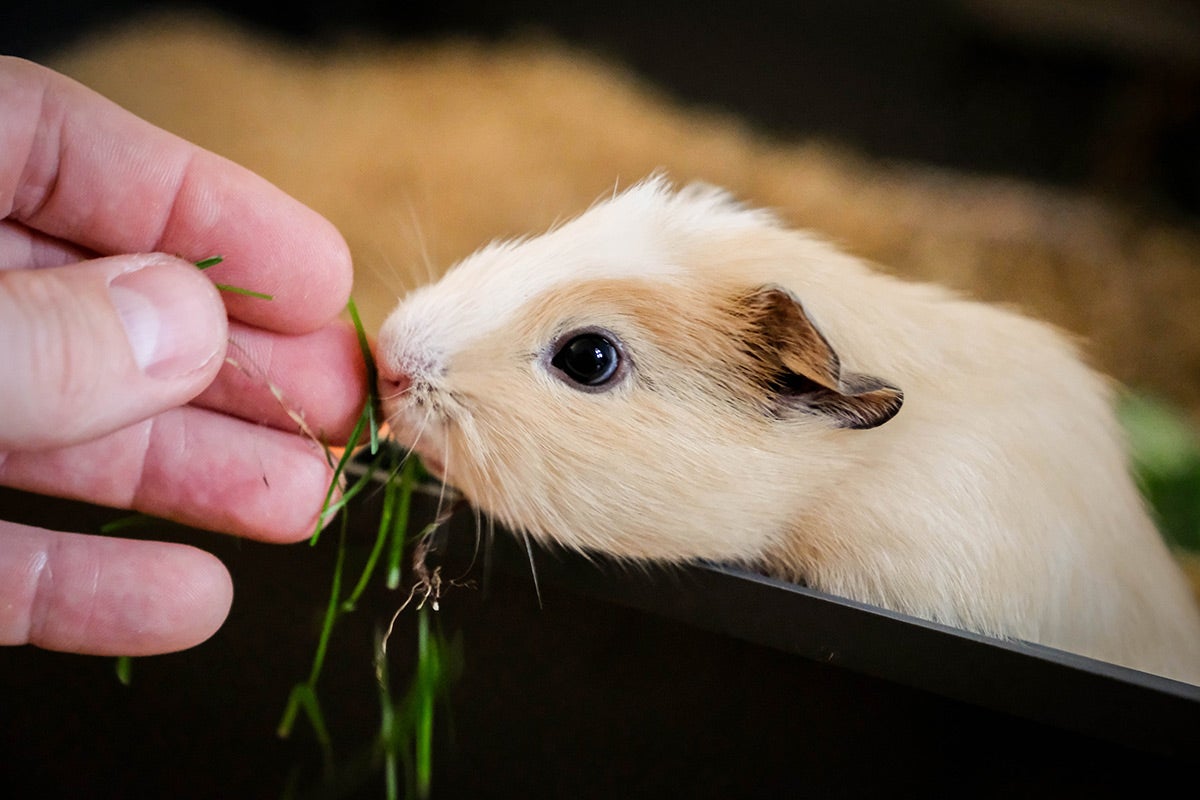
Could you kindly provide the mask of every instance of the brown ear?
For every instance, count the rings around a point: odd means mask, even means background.
[[[842,370],[837,354],[808,317],[799,301],[786,288],[767,284],[740,298],[738,304],[747,324],[746,349],[751,356],[757,376],[768,396],[768,405],[777,416],[786,416],[793,412],[821,414],[830,418],[840,427],[859,429],[873,428],[890,420],[900,409],[904,398],[901,390],[875,377]]]

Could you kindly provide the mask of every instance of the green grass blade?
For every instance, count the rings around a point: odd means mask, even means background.
[[[370,421],[370,453],[375,454],[378,450],[378,426],[374,412],[378,399],[376,394],[377,378],[377,366],[370,348],[369,341],[355,303],[351,297],[347,304],[347,310],[354,326],[360,349],[366,368],[367,376],[368,395],[366,408]]]
[[[226,284],[218,283],[214,283],[215,287],[219,290],[226,292],[255,298],[269,301],[274,299],[273,295],[268,294]]]
[[[388,800],[397,800],[399,793],[397,754],[402,746],[402,737],[397,725],[397,714],[391,696],[386,653],[382,645],[382,638],[376,638],[376,670],[380,704],[380,728],[378,738],[378,744],[382,750],[384,761],[385,795]]]
[[[151,516],[139,513],[134,513],[108,522],[99,527],[100,534],[112,534],[133,527],[138,527],[160,521],[156,518]]]
[[[132,658],[129,656],[120,656],[115,659],[115,671],[119,682],[125,686],[130,686],[132,679]]]
[[[423,605],[418,612],[418,675],[416,681],[418,692],[415,745],[415,765],[417,794],[421,798],[429,798],[432,783],[432,743],[434,716],[434,704],[439,682],[437,648],[430,645],[429,626],[429,610]]]
[[[322,750],[325,773],[327,778],[332,777],[334,766],[332,740],[325,722],[315,690],[310,684],[297,684],[291,691],[284,716],[277,729],[277,734],[282,738],[288,738],[294,726],[295,721],[302,709],[305,713]]]
[[[384,498],[376,538],[356,582],[346,598],[342,598],[348,531],[348,516],[343,513],[334,572],[322,628],[307,681],[294,686],[277,729],[281,738],[289,736],[302,711],[308,717],[325,754],[327,778],[333,776],[333,756],[331,739],[319,706],[316,689],[330,643],[333,627],[342,614],[353,612],[375,573],[386,549],[387,553],[387,587],[397,589],[401,582],[401,565],[406,543],[413,538],[407,535],[414,487],[423,474],[418,459],[408,453],[395,473],[384,480]],[[382,758],[386,796],[391,800],[401,795],[399,771],[403,764],[408,794],[428,798],[432,785],[433,734],[437,699],[449,683],[444,642],[440,634],[430,633],[430,610],[422,603],[419,608],[417,667],[401,707],[393,701],[386,670],[386,653],[379,647],[377,671],[381,712],[380,727],[374,753]],[[368,398],[351,434],[350,443],[335,464],[330,449],[325,449],[334,473],[311,542],[315,546],[325,524],[371,483],[393,452],[379,447],[376,391],[377,369],[357,310],[351,300],[347,307],[355,328],[369,380]],[[334,500],[354,452],[353,446],[366,434],[374,457],[363,473]],[[437,520],[423,529],[422,537],[438,526]]]
[[[358,600],[364,592],[386,543],[391,529],[391,524],[396,502],[397,493],[392,484],[385,485],[383,504],[376,539],[359,579],[350,594],[342,604],[342,612],[349,612],[354,610]]]
[[[328,504],[319,519],[318,525],[319,529],[326,520],[330,519],[345,506],[358,494],[375,481],[369,469],[344,491],[342,496]]]
[[[332,583],[322,629],[308,682],[310,686],[315,687],[321,672],[329,641],[338,613],[345,557],[347,530],[347,518],[343,516],[340,532],[338,553],[336,558]]]
[[[417,480],[416,458],[410,453],[405,459],[398,476],[390,482],[389,489],[398,495],[395,513],[391,526],[389,551],[385,585],[390,589],[397,589],[402,581],[401,564],[406,543],[413,491]]]
[[[338,487],[341,477],[354,454],[352,447],[348,446],[336,464],[314,532],[310,538],[310,545],[316,545],[326,522],[331,518],[334,512],[345,504],[345,495],[336,504],[332,499]],[[365,427],[368,423],[370,415],[365,410],[360,415],[352,431],[350,441],[355,442],[360,438]]]
[[[252,297],[265,300],[274,300],[273,295],[263,293],[229,285],[220,283],[214,283],[217,289],[223,291]],[[224,257],[220,255],[215,255],[193,263],[199,270],[206,270],[223,262]]]
[[[321,633],[308,680],[294,686],[276,732],[282,739],[290,736],[300,709],[306,712],[323,752],[326,776],[331,778],[334,768],[332,742],[322,714],[316,692],[316,688],[323,666],[331,634],[339,612],[338,600],[340,596],[346,549],[347,523],[344,517],[340,532],[339,545],[329,597]]]
[[[300,697],[302,692],[308,688],[306,684],[299,683],[294,685],[290,693],[282,716],[276,730],[277,736],[284,739],[289,738],[294,728],[295,721],[300,709],[301,702]]]

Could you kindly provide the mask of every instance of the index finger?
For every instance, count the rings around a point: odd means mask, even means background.
[[[0,121],[0,213],[30,228],[100,254],[159,251],[196,261],[217,254],[225,261],[211,270],[213,280],[274,296],[270,301],[226,293],[230,315],[256,326],[292,334],[312,330],[339,314],[348,299],[352,276],[347,245],[331,223],[250,171],[155,127],[65,76],[27,61],[0,56],[0,101],[5,105]]]

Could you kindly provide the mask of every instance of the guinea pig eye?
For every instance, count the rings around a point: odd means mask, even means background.
[[[585,387],[600,387],[611,381],[617,373],[621,360],[620,352],[615,344],[608,338],[599,332],[587,332],[574,335],[564,341],[552,358],[550,363],[569,379]]]

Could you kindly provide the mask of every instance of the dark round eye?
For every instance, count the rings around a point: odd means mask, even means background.
[[[617,372],[620,361],[620,354],[613,342],[599,333],[583,333],[566,340],[551,359],[551,364],[573,381],[588,387],[598,387],[610,381]]]

